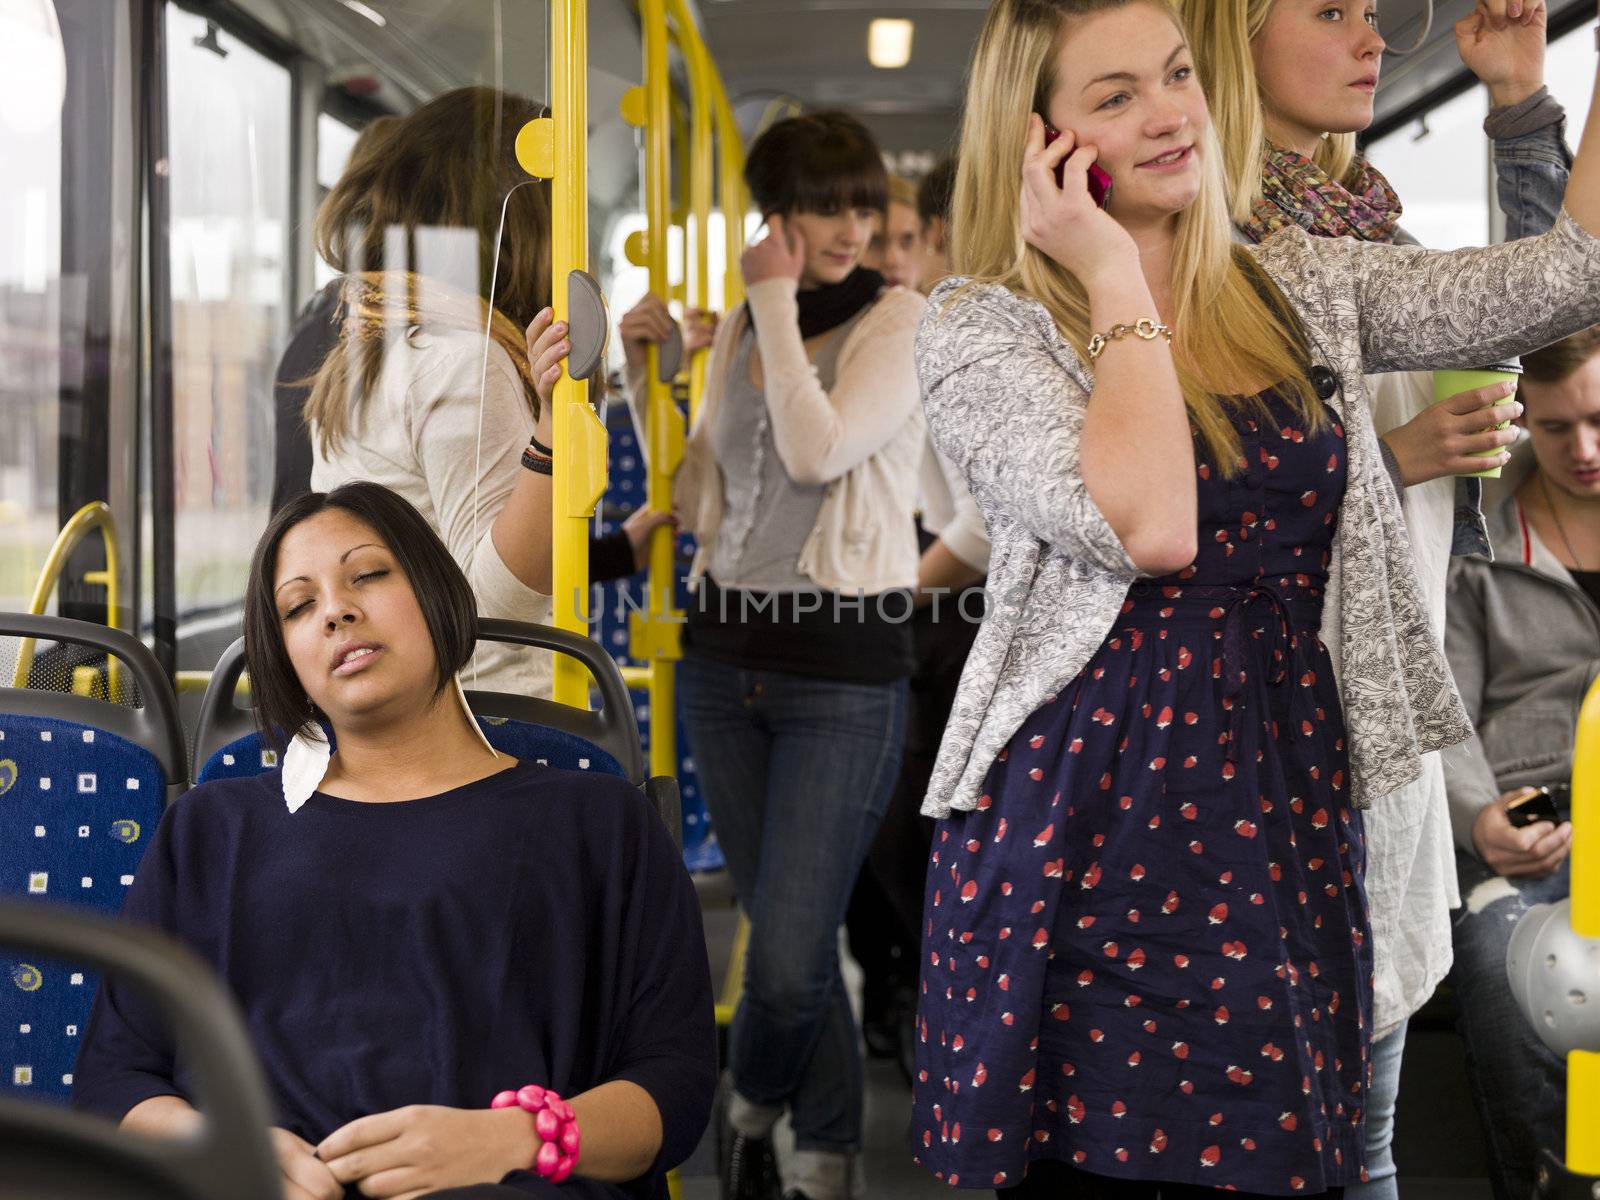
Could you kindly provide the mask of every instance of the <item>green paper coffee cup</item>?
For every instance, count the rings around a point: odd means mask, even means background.
[[[1520,362],[1514,359],[1477,369],[1434,371],[1433,384],[1435,403],[1443,401],[1464,392],[1505,382],[1518,383],[1523,372]],[[1464,473],[1467,477],[1500,478],[1501,468],[1497,466],[1481,471]],[[1478,452],[1478,457],[1497,457],[1502,450]],[[1511,422],[1500,422],[1495,428],[1504,430]]]

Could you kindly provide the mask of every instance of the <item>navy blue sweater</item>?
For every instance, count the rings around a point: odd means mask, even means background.
[[[570,1097],[610,1080],[631,1080],[655,1098],[664,1126],[663,1148],[651,1174],[621,1188],[572,1180],[562,1195],[665,1197],[662,1172],[691,1154],[708,1121],[716,1079],[716,1045],[707,957],[696,895],[669,835],[638,790],[621,779],[521,764],[485,780],[426,799],[373,805],[315,794],[296,815],[286,811],[278,772],[201,785],[167,811],[125,902],[124,917],[166,930],[210,962],[237,997],[278,1107],[278,1123],[314,1144],[352,1119],[417,1103],[481,1109],[500,1090],[537,1082]],[[132,989],[113,981],[100,988],[74,1073],[74,1104],[116,1119],[147,1097],[191,1094],[165,1024]],[[549,1186],[519,1171],[503,1182],[538,1194]]]

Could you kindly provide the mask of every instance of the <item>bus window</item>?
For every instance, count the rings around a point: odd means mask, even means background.
[[[15,231],[0,240],[0,406],[7,428],[0,440],[0,610],[23,611],[56,530],[57,450],[61,356],[57,341],[63,282],[60,276],[62,109],[66,80],[64,48],[54,8],[45,2],[0,10],[0,160],[9,164],[0,185],[0,229]]]
[[[320,190],[324,192],[333,187],[341,175],[359,136],[359,131],[342,121],[324,112],[317,117],[317,181]]]
[[[108,501],[125,532],[133,519],[134,429],[137,219],[136,179],[109,166],[133,162],[137,115],[124,69],[132,39],[126,8],[81,0],[11,0],[0,4],[0,258],[0,415],[0,610],[26,610],[57,531],[78,508],[91,500]],[[83,574],[104,565],[96,538],[71,560],[48,604],[50,611],[101,622],[107,619],[103,589],[84,583]],[[129,595],[125,552],[123,597]]]
[[[1481,129],[1487,110],[1487,92],[1476,86],[1428,112],[1424,122],[1408,124],[1373,142],[1366,151],[1371,160],[1386,176],[1403,202],[1402,228],[1425,245],[1439,250],[1486,244],[1490,241],[1490,189],[1492,185],[1489,144]]]
[[[197,16],[171,6],[167,9],[167,103],[171,247],[176,585],[179,669],[208,669],[236,631],[236,615],[252,547],[266,520],[271,493],[274,443],[273,374],[288,324],[291,82],[288,69]]]
[[[1568,142],[1575,149],[1583,127],[1593,89],[1595,54],[1593,36],[1590,25],[1584,24],[1551,42],[1547,47],[1545,77],[1551,93],[1566,109]]]
[[[316,153],[318,194],[320,199],[338,180],[360,135],[357,129],[329,114],[323,113],[318,115]],[[313,261],[313,288],[319,291],[335,277],[335,271],[318,254]]]

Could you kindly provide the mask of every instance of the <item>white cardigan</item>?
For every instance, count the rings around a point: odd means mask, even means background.
[[[506,350],[490,342],[486,380],[483,372],[484,336],[470,331],[443,328],[413,331],[387,345],[379,379],[338,451],[324,458],[313,427],[312,489],[323,492],[355,479],[381,483],[411,502],[437,531],[474,589],[480,616],[549,624],[552,600],[520,581],[505,564],[494,546],[490,529],[521,475],[520,454],[534,431],[534,421],[521,380]],[[552,666],[548,651],[488,644],[462,673],[464,686],[542,697],[551,694]],[[480,436],[480,380],[484,385]]]
[[[1425,1003],[1448,972],[1453,960],[1449,910],[1459,904],[1454,850],[1442,759],[1438,752],[1422,755],[1420,777],[1394,791],[1375,798],[1365,816],[1367,836],[1366,885],[1373,936],[1375,991],[1373,1035],[1379,1039],[1396,1029]],[[1447,583],[1454,526],[1456,478],[1448,477],[1404,489],[1400,498],[1422,600],[1434,632],[1442,645]],[[1432,378],[1427,372],[1373,376],[1368,382],[1375,432],[1380,436],[1410,420],[1433,403]],[[1342,608],[1337,579],[1333,579],[1325,596],[1323,637],[1338,673],[1341,638],[1337,624]]]
[[[915,332],[925,306],[921,296],[904,288],[887,289],[847,335],[838,357],[833,389],[824,390],[795,330],[799,322],[796,281],[776,278],[748,288],[748,309],[754,313],[767,404],[776,448],[785,469],[797,482],[828,485],[818,518],[801,551],[797,568],[823,589],[852,595],[915,587],[919,556],[913,520],[924,448],[925,429],[914,355]],[[699,540],[692,575],[704,576],[724,514],[722,475],[712,452],[710,432],[738,343],[748,327],[749,315],[743,306],[721,323],[711,349],[701,408],[674,481],[674,507]],[[645,429],[642,380],[633,379],[629,390],[635,423]]]

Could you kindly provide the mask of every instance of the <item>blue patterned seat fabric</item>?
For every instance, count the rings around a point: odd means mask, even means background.
[[[645,462],[626,404],[612,403],[605,413],[609,435],[609,484],[601,530],[605,535],[620,529],[625,515],[646,502]],[[680,719],[677,724],[676,739],[685,866],[692,872],[713,872],[723,869],[724,860],[701,795],[690,748]],[[644,661],[628,656],[630,612],[642,610],[646,596],[643,577],[636,576],[603,584],[602,599],[593,606],[589,635],[624,665],[647,665]],[[648,743],[652,718],[646,696],[642,692],[635,699],[635,715],[642,736]],[[674,604],[685,610],[691,601],[681,571]],[[687,563],[695,544],[692,535],[684,534],[678,538],[678,551]]]
[[[102,729],[63,720],[0,713],[0,895],[117,913],[164,808],[167,780],[154,754]],[[98,977],[70,964],[22,958],[0,948],[0,1093],[65,1102],[81,1031],[89,1015]]]
[[[620,776],[627,774],[614,757],[587,740],[556,729],[503,718],[479,717],[479,723],[490,743],[498,750],[521,760],[528,760],[567,770],[588,770]],[[250,733],[231,742],[212,754],[197,774],[197,783],[253,775],[277,767],[277,755],[258,733]]]

